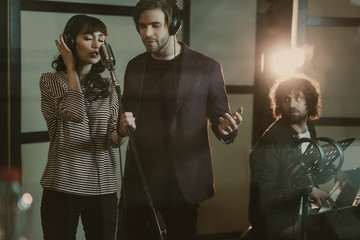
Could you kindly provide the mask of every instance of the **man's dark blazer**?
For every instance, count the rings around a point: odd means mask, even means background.
[[[250,185],[249,219],[251,223],[253,234],[268,234],[275,239],[280,236],[281,232],[286,228],[294,224],[298,217],[300,205],[301,193],[297,192],[287,184],[288,175],[285,173],[288,166],[301,156],[301,145],[298,144],[299,135],[291,126],[285,118],[281,118],[272,123],[264,133],[250,154],[250,172],[251,170]],[[316,139],[317,137],[313,121],[308,120],[307,125],[311,139]],[[267,239],[264,237],[258,239]],[[304,177],[303,181],[306,182]]]
[[[221,65],[213,59],[206,56],[191,49],[182,42],[182,55],[181,69],[177,74],[179,78],[176,100],[176,104],[171,122],[171,145],[172,159],[177,181],[186,201],[190,204],[194,204],[210,198],[214,195],[214,188],[213,173],[208,131],[209,131],[209,119],[211,123],[211,127],[217,138],[226,144],[232,142],[237,133],[237,130],[225,138],[221,136],[217,128],[219,123],[219,117],[230,111]],[[149,59],[151,57],[149,53],[143,53],[130,61],[127,66],[124,79],[124,89],[123,100],[125,111],[132,112],[136,118],[141,110],[141,100],[144,80],[146,75],[146,70]],[[134,187],[132,182],[136,167],[131,146],[127,151],[125,171],[125,189],[132,191]],[[143,136],[142,133],[135,130],[134,133],[135,147],[137,138],[147,138],[151,142],[151,136]]]

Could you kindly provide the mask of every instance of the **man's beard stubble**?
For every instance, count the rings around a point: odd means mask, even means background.
[[[157,43],[157,47],[155,48],[148,48],[145,43],[146,38],[144,41],[143,39],[143,41],[146,49],[148,53],[152,54],[162,52],[160,51],[167,47],[168,46],[170,41],[170,36],[169,34],[164,42],[164,39],[151,39],[153,40]]]

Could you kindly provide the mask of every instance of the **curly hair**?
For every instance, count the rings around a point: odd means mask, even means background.
[[[102,33],[106,36],[108,35],[108,31],[106,25],[100,20],[94,17],[89,16],[80,14],[81,15],[75,15],[69,19],[65,27],[63,32],[64,40],[66,44],[72,52],[75,58],[76,64],[78,64],[78,60],[77,55],[75,44],[76,44],[76,38],[81,32],[93,33],[98,31]],[[99,96],[106,97],[109,95],[109,88],[110,84],[106,79],[102,78],[101,73],[104,72],[105,68],[101,61],[97,62],[99,63],[93,64],[89,73],[86,77],[84,82],[85,90],[85,97],[92,97],[95,101]],[[57,71],[62,71],[66,72],[66,66],[62,57],[60,53],[52,62],[52,67]]]
[[[284,114],[282,105],[281,100],[282,99],[293,90],[300,91],[304,94],[308,113],[308,118],[311,120],[315,120],[319,118],[321,113],[321,96],[319,84],[314,80],[304,75],[295,75],[282,80],[277,81],[273,86],[270,91],[269,96],[271,104],[271,108],[273,113],[273,117],[276,119],[280,118]]]

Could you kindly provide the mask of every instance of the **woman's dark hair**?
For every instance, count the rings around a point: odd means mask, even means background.
[[[319,118],[321,113],[321,96],[319,84],[314,80],[306,76],[301,75],[297,76],[294,76],[281,80],[274,84],[270,91],[269,96],[271,103],[271,107],[273,111],[273,117],[277,119],[283,115],[283,109],[281,101],[283,98],[293,90],[300,91],[304,94],[305,97],[308,114],[309,119],[314,120]]]
[[[84,32],[89,33],[93,33],[98,31],[102,33],[106,36],[108,35],[107,27],[102,21],[94,17],[89,16],[85,15],[75,15],[69,19],[64,29],[63,34],[64,40],[66,44],[72,52],[75,58],[76,64],[78,64],[77,54],[76,49],[76,38],[80,33]],[[88,75],[86,76],[84,84],[85,88],[85,97],[92,97],[96,100],[100,96],[107,97],[109,93],[109,81],[101,77],[101,73],[104,72],[105,68],[100,60],[99,62],[93,65]],[[66,71],[66,66],[60,53],[52,62],[52,67],[57,71]]]

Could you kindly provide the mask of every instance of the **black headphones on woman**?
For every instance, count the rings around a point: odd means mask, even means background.
[[[65,27],[62,36],[63,34],[64,41],[65,43],[72,52],[76,51],[75,50],[75,40],[76,36],[73,36],[73,32],[72,34],[73,29],[72,28],[76,21],[82,17],[82,15],[76,15],[72,17],[71,17]]]

